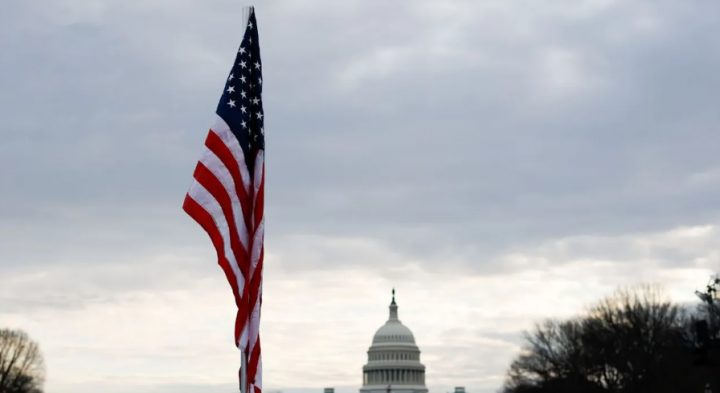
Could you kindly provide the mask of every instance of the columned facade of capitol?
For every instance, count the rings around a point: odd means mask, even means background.
[[[427,393],[428,391],[425,385],[425,367],[420,361],[420,351],[410,330],[402,324],[398,317],[398,309],[393,291],[393,297],[389,309],[389,318],[385,324],[377,330],[373,338],[372,344],[367,352],[368,356],[367,364],[363,366],[363,383],[360,393]]]

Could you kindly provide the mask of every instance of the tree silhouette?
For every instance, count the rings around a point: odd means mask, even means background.
[[[43,387],[45,375],[44,364],[43,359],[38,344],[30,339],[25,332],[20,330],[0,329],[0,393],[41,393]]]
[[[702,392],[706,382],[717,383],[715,375],[720,369],[711,367],[700,368],[694,365],[695,336],[693,330],[692,318],[686,310],[668,300],[656,286],[645,286],[620,290],[593,305],[580,317],[564,321],[548,320],[536,325],[531,333],[524,333],[526,343],[520,354],[510,366],[503,389],[504,393],[621,392],[631,393],[693,391]]]

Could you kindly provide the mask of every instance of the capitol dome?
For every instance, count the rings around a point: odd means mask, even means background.
[[[389,309],[389,317],[386,323],[376,331],[368,352],[368,362],[363,368],[363,386],[360,390],[361,393],[428,393],[425,384],[425,366],[420,363],[420,351],[415,342],[414,336],[409,328],[402,324],[398,317],[398,307],[395,300],[395,292],[393,288],[393,297]]]

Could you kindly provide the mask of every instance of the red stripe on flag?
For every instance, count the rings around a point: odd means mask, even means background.
[[[257,229],[264,216],[264,196],[265,174],[265,170],[264,159],[262,165],[262,176],[260,184],[259,189],[255,197],[255,205],[254,218],[255,216],[254,228]]]
[[[252,350],[250,357],[249,355],[248,368],[248,379],[249,383],[254,384],[255,383],[261,351],[260,342],[260,338],[259,334],[258,334],[256,343]]]
[[[216,155],[224,165],[230,173],[233,179],[235,186],[235,190],[242,207],[243,216],[245,221],[244,224],[248,229],[248,233],[251,233],[250,208],[251,210],[252,201],[247,193],[243,184],[242,176],[238,166],[239,164],[230,150],[215,132],[210,131],[205,143],[206,147]]]
[[[227,279],[231,286],[238,308],[241,304],[238,288],[237,279],[229,263],[224,254],[224,241],[211,215],[190,196],[187,194],[183,206],[183,210],[201,226],[209,236],[215,248],[217,254],[218,262],[225,274]]]
[[[262,282],[263,268],[264,250],[264,246],[260,252],[260,256],[255,270],[252,278],[250,282],[250,296],[249,301],[250,307],[250,313],[254,309],[256,304],[259,306],[258,299],[261,295],[260,291],[260,287]]]
[[[233,211],[232,201],[225,188],[216,175],[201,162],[199,162],[194,173],[194,177],[198,183],[202,185],[214,198],[218,203],[222,210],[230,230],[229,229],[231,247],[241,272],[245,273],[249,260],[249,254],[241,242],[237,231],[237,227]]]
[[[260,317],[261,297],[262,295],[260,290],[261,286],[264,261],[264,247],[260,250],[260,255],[257,266],[250,284],[251,288],[249,302],[251,306],[250,311],[251,320],[249,325],[257,324],[257,339],[254,346],[251,349],[252,351],[249,357],[248,368],[248,380],[254,383],[257,371],[260,353],[259,322]],[[257,317],[253,319],[251,316],[256,306],[258,309]]]
[[[250,262],[248,253],[243,246],[239,238],[235,219],[233,213],[232,201],[225,188],[212,171],[205,166],[202,162],[199,162],[194,173],[194,179],[200,184],[210,193],[220,206],[229,227],[230,241],[231,248],[239,267],[241,273],[245,279],[245,284],[242,290],[239,301],[237,301],[238,311],[235,327],[236,339],[236,345],[238,345],[238,340],[248,321],[247,315],[250,308],[249,299],[249,287],[248,283],[249,267]]]

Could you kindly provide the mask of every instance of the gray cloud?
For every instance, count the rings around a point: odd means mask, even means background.
[[[429,3],[412,10],[401,5],[384,10],[373,2],[334,7],[331,19],[309,5],[296,15],[270,7],[263,30],[267,107],[273,131],[269,136],[268,215],[278,236],[300,230],[314,233],[359,235],[388,234],[390,244],[412,243],[407,230],[424,226],[428,235],[459,246],[481,243],[493,247],[579,233],[602,234],[650,230],[717,219],[718,182],[688,188],[689,177],[720,165],[711,150],[718,138],[712,127],[719,119],[712,109],[719,86],[711,74],[720,61],[714,49],[718,40],[706,30],[714,26],[712,5],[680,6],[669,3],[613,6],[607,11],[583,17],[542,14],[527,22],[527,34],[501,34],[503,26],[462,20],[453,27],[457,14],[435,18]],[[6,217],[48,217],[38,206],[52,206],[52,211],[96,205],[105,222],[136,208],[161,219],[179,218],[179,205],[215,101],[215,88],[224,72],[226,51],[237,39],[209,28],[211,23],[232,26],[230,16],[217,14],[217,8],[186,3],[173,10],[161,2],[147,10],[110,3],[101,20],[55,23],[39,28],[18,23],[4,29],[29,33],[23,46],[5,42],[5,68],[29,77],[6,77],[3,114],[9,139],[2,164],[23,169],[4,174]],[[598,79],[603,87],[598,91],[573,91],[558,102],[541,82],[544,53],[557,48],[568,53],[579,74],[577,83]],[[656,31],[632,33],[632,24],[646,14],[658,18]],[[468,3],[456,3],[460,11],[508,18],[507,12],[475,9]],[[178,32],[191,9],[201,16],[186,32]],[[358,69],[350,88],[342,88],[337,75],[354,74],[347,69]],[[213,69],[220,74],[198,71],[185,76],[177,70]],[[14,3],[20,20],[29,11]],[[441,44],[443,33],[456,40]],[[353,29],[338,29],[356,20]],[[631,30],[619,39],[611,34]],[[180,55],[181,66],[171,67]]]
[[[719,82],[712,74],[719,64],[714,4],[679,5],[672,2],[615,4],[599,10],[585,4],[564,12],[562,2],[516,14],[514,7],[457,2],[445,9],[431,2],[387,7],[371,2],[350,2],[328,8],[326,3],[259,5],[266,77],[266,103],[269,121],[268,202],[269,242],[283,243],[285,236],[296,234],[375,237],[389,248],[429,263],[452,251],[476,269],[497,269],[497,255],[550,239],[581,234],[599,236],[662,230],[675,226],[718,222],[718,176],[702,176],[720,168],[712,149],[717,143],[715,103]],[[0,194],[5,265],[32,268],[93,253],[99,265],[124,254],[140,263],[145,254],[204,241],[179,208],[217,98],[217,92],[237,39],[232,12],[218,12],[224,4],[153,2],[151,7],[109,1],[92,6],[51,2],[44,11],[22,2],[12,2],[4,21],[2,94],[3,142],[1,158],[3,189]]]

